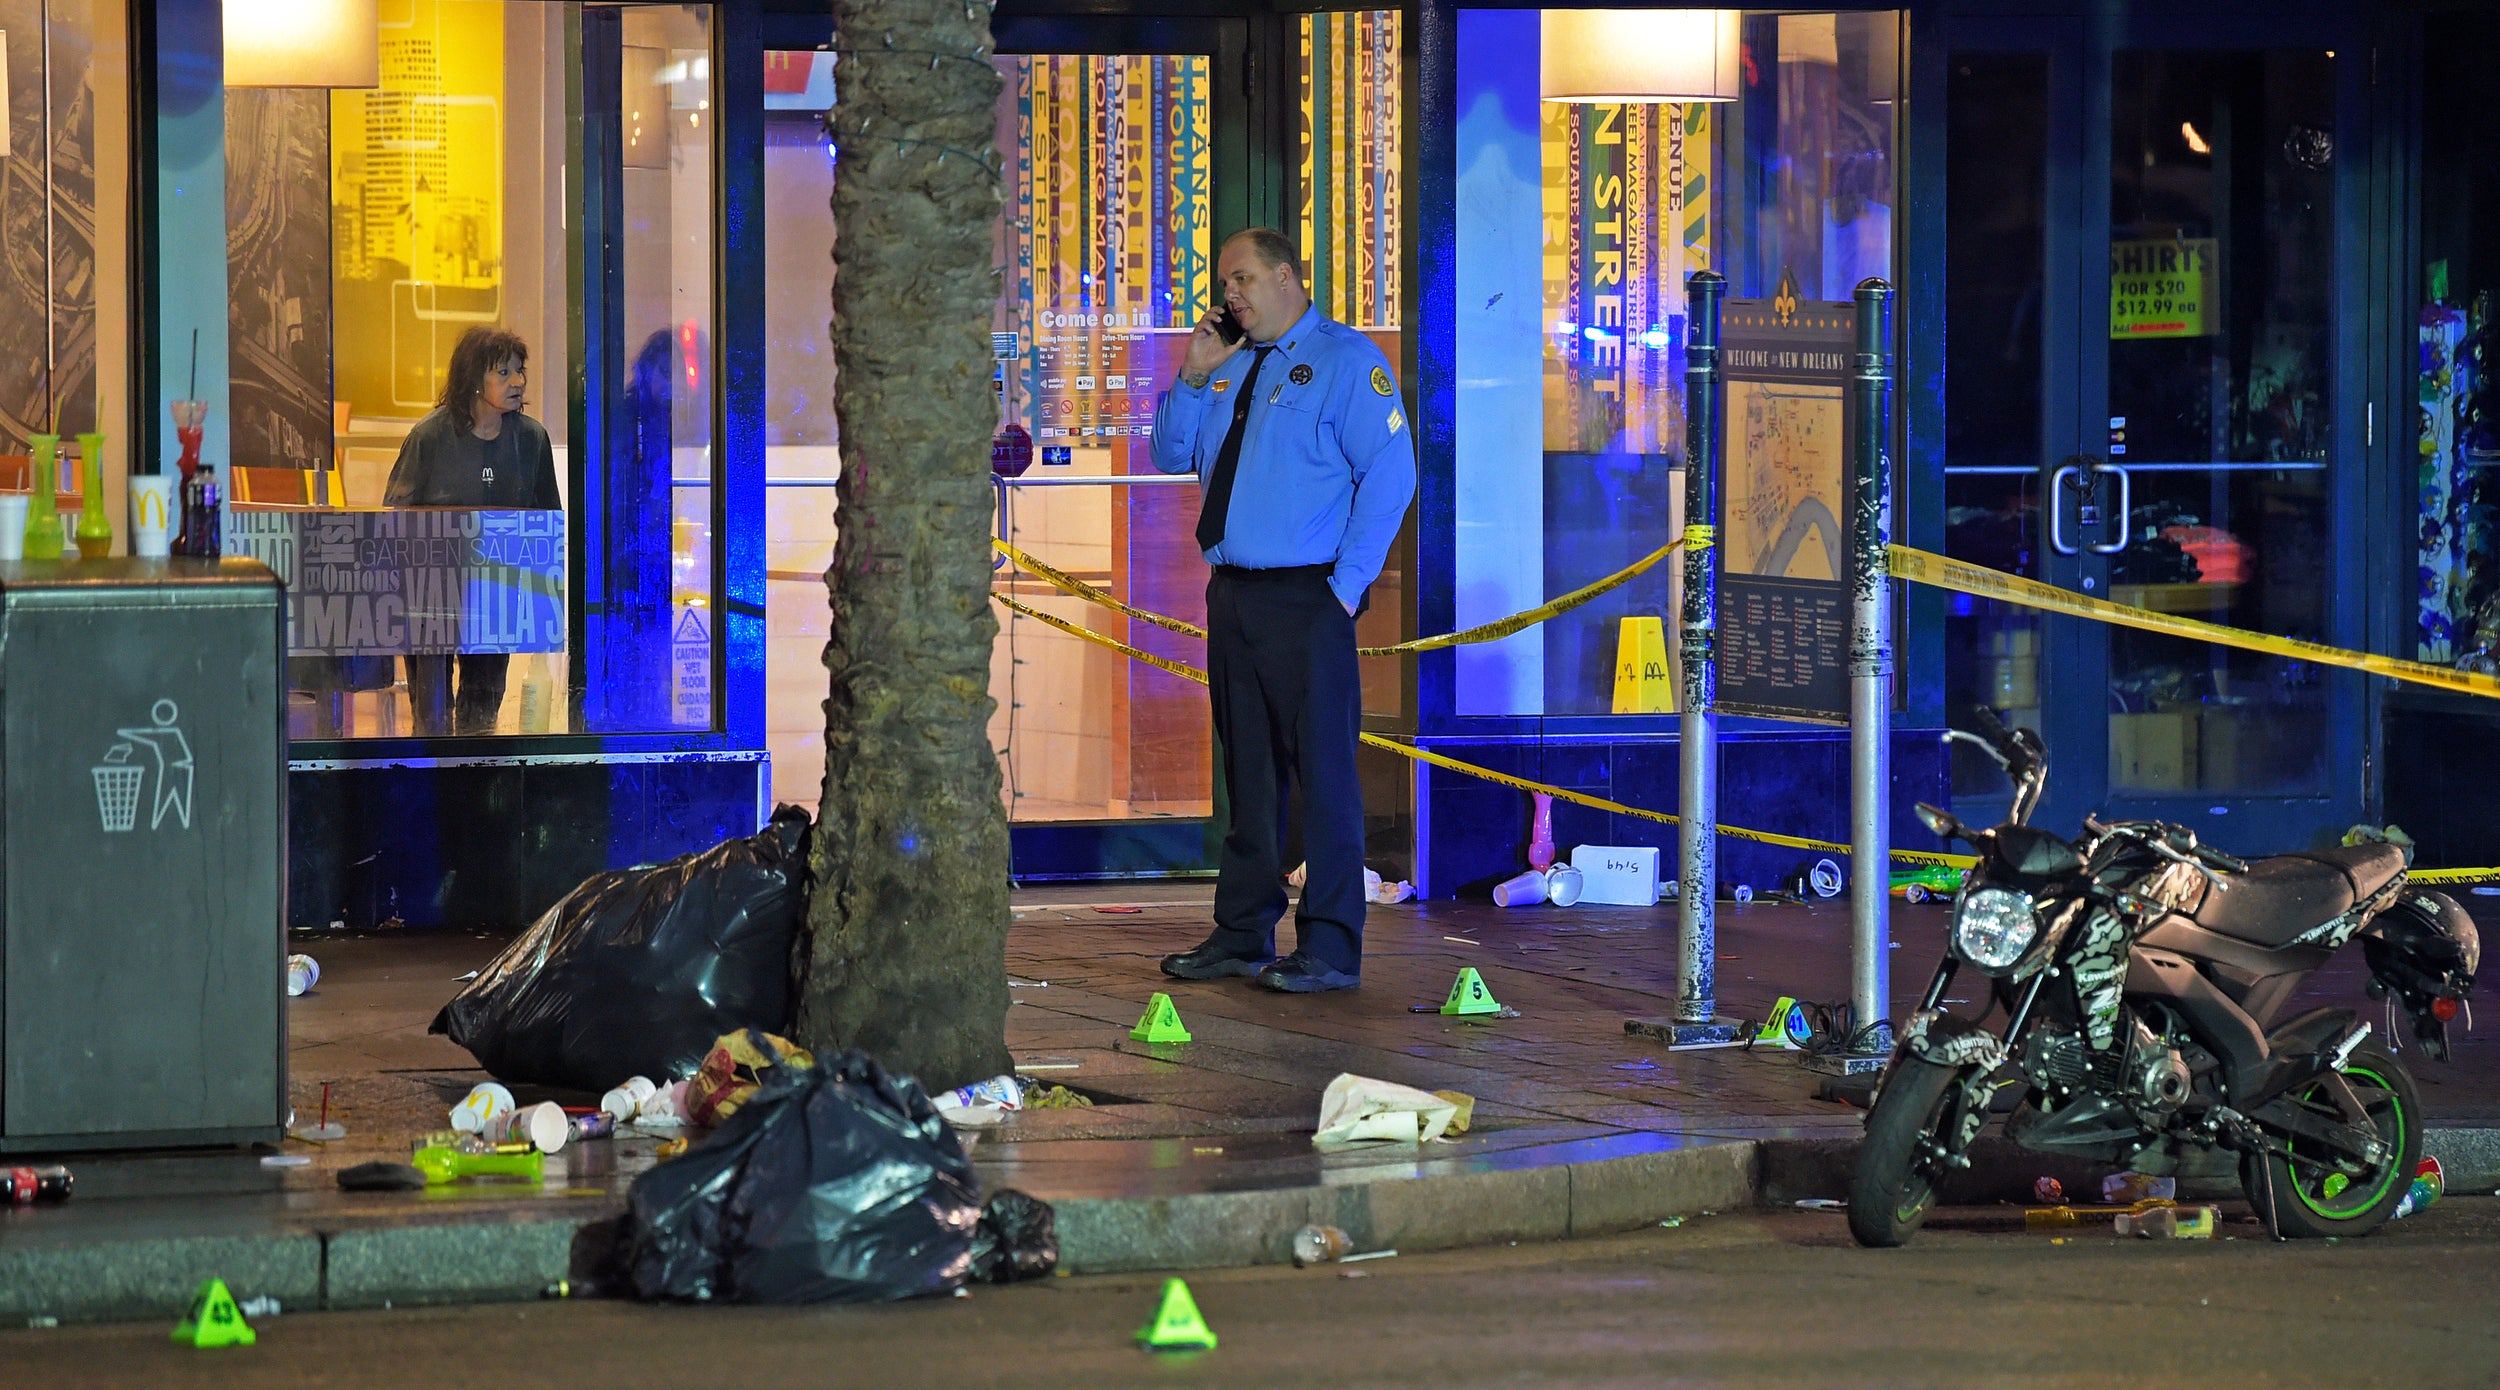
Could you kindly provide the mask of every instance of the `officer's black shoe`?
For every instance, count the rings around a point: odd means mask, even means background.
[[[1310,993],[1360,988],[1359,974],[1339,972],[1297,951],[1257,973],[1256,984],[1272,990],[1294,993]]]
[[[1271,962],[1272,957],[1264,955],[1242,956],[1221,943],[1218,937],[1212,936],[1189,952],[1165,956],[1160,963],[1161,972],[1168,976],[1188,980],[1204,980],[1231,977],[1252,977]]]

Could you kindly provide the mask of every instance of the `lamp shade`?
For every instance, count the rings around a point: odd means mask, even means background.
[[[1574,103],[1675,103],[1729,101],[1738,97],[1740,78],[1740,12],[1731,10],[1545,10],[1541,12],[1540,86],[1544,100]]]
[[[236,87],[366,88],[379,86],[379,51],[376,0],[229,0],[224,9],[225,85]]]

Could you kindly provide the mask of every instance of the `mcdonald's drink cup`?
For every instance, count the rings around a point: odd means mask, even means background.
[[[510,1091],[496,1083],[489,1082],[480,1084],[449,1112],[452,1130],[466,1134],[485,1134],[490,1127],[511,1114],[516,1106]]]
[[[169,555],[175,502],[175,479],[171,474],[132,475],[128,480],[129,502],[131,511],[130,534],[131,555],[142,558],[162,558]],[[5,518],[0,518],[0,526],[5,526]]]

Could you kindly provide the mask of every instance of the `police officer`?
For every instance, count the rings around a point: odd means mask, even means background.
[[[1159,403],[1152,443],[1159,471],[1196,473],[1203,489],[1196,539],[1213,571],[1207,593],[1210,692],[1231,810],[1215,897],[1215,930],[1201,946],[1161,961],[1163,973],[1186,980],[1251,975],[1264,987],[1293,993],[1348,989],[1359,985],[1365,904],[1362,801],[1355,767],[1361,705],[1353,627],[1416,489],[1411,433],[1387,362],[1366,337],[1314,310],[1295,263],[1295,247],[1276,231],[1253,227],[1226,240],[1216,265],[1224,303],[1194,329],[1178,378]],[[1297,913],[1297,950],[1273,960],[1275,927],[1286,906],[1279,851],[1289,778],[1302,791],[1307,876]]]

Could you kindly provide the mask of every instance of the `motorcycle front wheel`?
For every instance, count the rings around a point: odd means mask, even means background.
[[[2393,1158],[2357,1177],[2274,1154],[2245,1157],[2242,1166],[2243,1186],[2253,1208],[2264,1218],[2271,1195],[2272,1229],[2285,1238],[2351,1237],[2370,1233],[2390,1219],[2408,1191],[2420,1161],[2424,1121],[2414,1082],[2393,1056],[2373,1041],[2355,1049],[2341,1070]],[[2314,1084],[2292,1098],[2331,1117],[2335,1112]],[[2292,1157],[2308,1157],[2315,1144],[2297,1138],[2291,1141]]]
[[[1905,1054],[1894,1061],[1868,1118],[1848,1201],[1848,1220],[1853,1237],[1862,1247],[1887,1248],[1903,1245],[1923,1223],[1935,1195],[1929,1164],[1933,1144],[1951,1145],[1946,1129],[1956,1126],[1960,1071]]]

